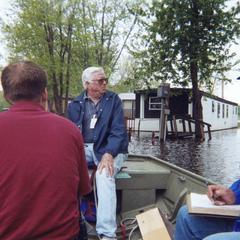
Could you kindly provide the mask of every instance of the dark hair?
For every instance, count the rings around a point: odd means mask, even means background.
[[[13,101],[22,100],[33,100],[40,99],[41,95],[44,91],[47,85],[47,75],[45,71],[38,65],[30,61],[23,61],[11,64],[10,64],[4,68],[2,72],[1,79],[2,87],[4,92],[4,96],[9,100]]]

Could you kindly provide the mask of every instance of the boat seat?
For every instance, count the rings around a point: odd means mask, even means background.
[[[116,177],[116,189],[121,191],[121,209],[123,212],[138,208],[145,207],[143,206],[154,204],[156,200],[156,190],[163,190],[167,189],[169,177],[171,173],[171,170],[153,161],[145,160],[139,159],[141,160],[135,160],[125,161],[122,169]]]
[[[132,189],[167,189],[168,178],[169,178],[171,171],[168,169],[162,166],[158,165],[153,162],[149,161],[126,161],[120,173],[117,175],[116,180],[117,186],[117,190]]]

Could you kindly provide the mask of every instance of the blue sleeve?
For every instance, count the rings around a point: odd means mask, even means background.
[[[235,204],[240,204],[240,179],[238,180],[231,185],[230,188],[234,193],[236,198],[234,205]]]
[[[80,120],[80,105],[77,103],[73,101],[69,103],[67,108],[66,115],[67,113],[67,118],[77,125],[78,127]]]
[[[128,141],[127,136],[126,138],[127,135],[125,123],[124,116],[121,99],[117,96],[116,102],[114,107],[114,111],[112,114],[113,117],[111,125],[111,130],[107,140],[109,142],[108,143],[105,149],[105,152],[110,153],[114,158],[119,152],[120,148],[121,148],[124,141]]]
[[[70,102],[67,107],[66,116],[69,120],[73,121],[72,118],[72,113],[71,115],[72,111],[72,102]]]

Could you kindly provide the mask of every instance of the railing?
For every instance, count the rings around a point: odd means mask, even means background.
[[[183,138],[193,136],[194,132],[192,131],[192,127],[191,123],[196,124],[196,121],[188,115],[172,115],[168,117],[168,121],[170,121],[171,132],[170,130],[169,132],[167,128],[167,136],[172,135],[170,136],[174,136],[174,138]],[[200,120],[199,119],[199,123],[204,127],[206,125],[209,138],[210,141],[211,139],[211,124],[208,123]],[[184,131],[178,131],[177,122],[176,120],[181,120],[182,124],[182,130]],[[186,125],[186,121],[188,124],[188,132],[186,126]]]
[[[131,140],[131,136],[133,131],[135,131],[135,118],[133,118],[125,117],[125,124],[128,134],[129,143]]]

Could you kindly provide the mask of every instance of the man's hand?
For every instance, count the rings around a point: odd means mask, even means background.
[[[230,205],[234,204],[235,200],[235,195],[232,190],[227,188],[223,186],[217,185],[209,185],[207,194],[210,200],[216,205]]]
[[[107,153],[105,153],[102,157],[102,158],[98,166],[98,169],[101,175],[102,170],[105,168],[106,168],[107,174],[110,174],[108,175],[113,176],[114,172],[114,163],[113,156],[111,154]]]

